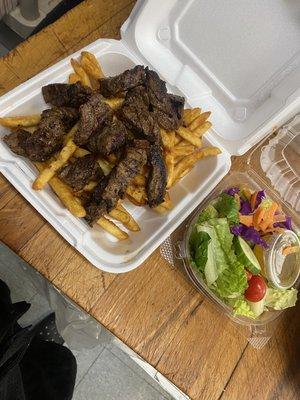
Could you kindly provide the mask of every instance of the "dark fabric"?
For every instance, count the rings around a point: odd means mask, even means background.
[[[31,327],[21,328],[16,321],[30,308],[30,303],[22,302],[12,304],[10,296],[10,292],[6,284],[0,280],[0,400],[68,400],[72,399],[77,369],[76,360],[70,350],[57,343],[45,341],[39,333],[46,327],[53,322],[54,314],[51,314],[35,326]]]

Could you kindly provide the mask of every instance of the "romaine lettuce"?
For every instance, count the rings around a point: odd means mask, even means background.
[[[244,299],[236,299],[229,302],[230,305],[232,305],[234,314],[235,315],[239,315],[255,319],[256,317],[249,305]]]
[[[211,241],[208,246],[207,261],[204,269],[204,273],[207,284],[222,298],[235,297],[243,293],[247,287],[247,281],[244,266],[238,262],[232,246],[233,236],[230,231],[229,223],[226,218],[213,218],[197,226],[197,231],[198,233],[202,232],[208,234],[211,239]]]
[[[218,217],[218,213],[216,209],[215,209],[213,205],[209,205],[201,212],[198,218],[198,221],[196,222],[201,223],[209,220],[212,218],[216,218]]]
[[[216,204],[213,205],[221,217],[226,217],[229,222],[232,223],[239,223],[239,205],[235,198],[223,192],[220,195],[217,199]]]
[[[284,290],[269,288],[267,289],[266,300],[265,305],[272,308],[276,310],[283,310],[283,309],[295,306],[295,304],[297,300],[297,290],[294,288]]]

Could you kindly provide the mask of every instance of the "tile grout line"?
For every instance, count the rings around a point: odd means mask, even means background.
[[[74,388],[74,392],[75,390],[80,384],[93,366],[106,348],[106,344],[99,353],[95,360],[93,361],[85,373],[81,378],[76,384]],[[77,360],[76,361],[77,363]]]
[[[127,364],[122,360],[121,360],[119,356],[115,354],[108,348],[107,350],[114,356],[124,365],[129,368],[132,372],[146,383],[157,392],[160,394],[162,393],[158,391],[156,387],[155,387],[139,374],[135,371]],[[140,368],[146,374],[153,379],[153,381],[157,382],[158,386],[160,384],[149,374],[141,367],[136,363]],[[161,388],[166,392],[167,393],[165,389]],[[128,355],[128,356],[130,359],[132,358]],[[165,399],[167,398],[163,395]],[[133,359],[132,362],[134,362]],[[157,369],[156,372],[158,372]],[[120,350],[122,351],[121,348]],[[125,351],[124,353],[126,354]]]

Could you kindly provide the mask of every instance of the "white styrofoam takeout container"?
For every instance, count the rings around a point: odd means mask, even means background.
[[[98,40],[84,48],[97,56],[106,75],[110,76],[120,73],[136,64],[144,64],[157,71],[168,84],[170,91],[185,96],[188,105],[192,107],[199,106],[212,112],[213,129],[206,135],[205,144],[219,146],[223,153],[215,158],[203,160],[179,183],[170,192],[175,208],[166,215],[160,215],[145,207],[137,207],[129,203],[124,203],[142,228],[140,232],[130,234],[130,239],[118,242],[99,227],[90,228],[84,221],[74,217],[63,207],[49,187],[38,193],[30,188],[37,172],[30,162],[13,154],[0,140],[0,170],[17,189],[65,239],[97,267],[105,271],[116,273],[126,272],[137,267],[168,237],[229,171],[231,165],[230,156],[243,154],[271,131],[274,126],[281,124],[300,111],[300,76],[299,59],[300,29],[297,19],[300,9],[299,4],[274,0],[245,2],[215,0],[208,2],[201,0],[150,0],[138,1],[131,15],[122,28],[122,41]],[[41,86],[55,82],[66,82],[71,71],[70,58],[81,55],[78,51],[0,98],[0,115],[20,115],[36,113],[46,108],[41,93]],[[5,128],[0,128],[0,138],[8,132]]]

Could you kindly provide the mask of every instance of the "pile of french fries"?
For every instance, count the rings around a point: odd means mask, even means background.
[[[167,170],[167,189],[169,189],[182,179],[193,168],[197,161],[205,157],[218,155],[221,151],[215,147],[202,147],[203,134],[211,128],[212,124],[208,120],[211,112],[201,112],[200,108],[184,109],[183,124],[175,131],[167,132],[161,128],[161,138],[164,151],[164,157]],[[56,176],[59,170],[70,162],[74,162],[75,159],[90,154],[87,150],[79,147],[73,142],[74,135],[78,127],[77,123],[65,137],[63,149],[45,163],[34,163],[39,173],[32,186],[36,190],[42,190],[48,183],[67,209],[75,216],[82,218],[87,214],[81,200],[83,192],[91,192],[98,182],[91,182],[84,187],[82,191],[76,193]],[[79,60],[71,59],[71,64],[74,71],[69,76],[69,83],[79,82],[93,89],[99,89],[99,79],[104,77],[103,71],[96,57],[91,53],[83,51]],[[129,231],[135,232],[140,230],[138,223],[119,201],[117,205],[109,214],[102,217],[97,221],[98,225],[118,239],[123,240],[128,238],[128,233],[124,231],[124,227]],[[147,205],[147,196],[146,187],[148,170],[145,166],[140,174],[136,176],[133,183],[127,188],[126,195],[127,199],[137,206]],[[24,116],[0,118],[0,125],[13,129],[21,127],[32,133],[42,117],[38,114]],[[105,175],[109,174],[118,159],[112,153],[107,159],[99,158],[98,162]],[[168,190],[164,202],[154,209],[159,213],[165,213],[172,209],[173,205]],[[124,99],[118,97],[104,100],[116,111],[122,104]]]

